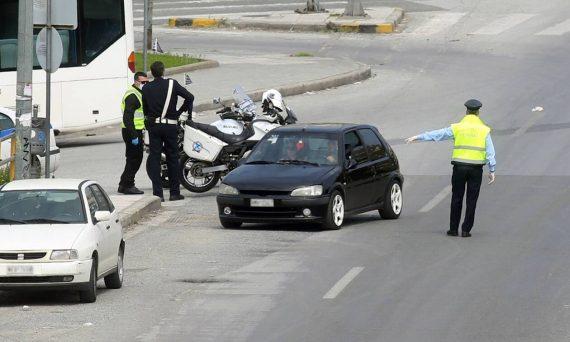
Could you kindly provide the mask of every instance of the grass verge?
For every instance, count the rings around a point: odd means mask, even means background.
[[[301,51],[291,55],[291,57],[313,57],[314,55],[312,53],[308,52]]]
[[[9,167],[4,167],[0,168],[0,185],[2,185],[9,182]]]
[[[189,55],[173,55],[164,53],[160,54],[149,53],[147,56],[147,66],[149,70],[151,64],[156,61],[162,61],[167,69],[168,68],[191,64],[197,63],[202,61],[202,59],[196,58]],[[139,71],[143,69],[143,57],[142,52],[136,52],[136,70]]]

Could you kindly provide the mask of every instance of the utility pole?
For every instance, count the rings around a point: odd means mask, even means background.
[[[153,0],[144,0],[144,4],[143,37],[143,70],[145,73],[148,69],[148,50],[152,48],[152,24]]]
[[[361,0],[348,0],[348,3],[346,8],[343,14],[343,16],[357,16],[361,17],[362,16],[366,16],[366,14],[362,5]]]
[[[52,7],[51,0],[47,0],[47,16],[46,21],[47,37],[46,41],[47,45],[46,54],[46,65],[48,66],[48,70],[46,70],[46,119],[44,124],[45,142],[45,178],[50,179],[50,155],[51,111],[51,77],[52,69],[51,71],[52,63],[52,31],[53,29],[51,21],[52,17]]]
[[[29,178],[31,156],[30,145],[32,110],[32,82],[33,60],[33,0],[19,0],[18,21],[17,73],[16,106],[16,132],[15,179],[25,179]]]

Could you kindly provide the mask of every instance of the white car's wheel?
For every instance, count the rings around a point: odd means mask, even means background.
[[[93,257],[91,270],[90,275],[90,279],[88,285],[84,290],[80,291],[80,301],[84,303],[92,303],[96,301],[97,293],[97,259]]]
[[[108,289],[118,289],[122,287],[124,276],[124,248],[120,247],[118,255],[117,264],[117,271],[105,277],[104,280],[105,284]]]

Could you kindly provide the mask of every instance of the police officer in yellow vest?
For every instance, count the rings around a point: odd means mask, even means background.
[[[491,129],[479,118],[479,109],[483,106],[479,100],[471,99],[466,102],[467,114],[460,122],[443,129],[428,132],[406,139],[407,144],[416,141],[437,141],[454,139],[454,147],[452,157],[453,170],[452,181],[452,193],[450,223],[450,228],[446,235],[458,236],[458,229],[461,218],[462,205],[465,192],[467,192],[466,205],[466,212],[462,228],[461,237],[471,237],[470,232],[473,226],[476,206],[482,180],[483,165],[488,164],[489,170],[489,185],[495,181],[495,151],[490,133]]]
[[[143,145],[144,115],[142,101],[142,95],[141,88],[149,81],[145,72],[137,72],[134,76],[134,84],[129,87],[123,97],[121,107],[123,112],[122,129],[122,136],[126,146],[126,164],[120,180],[118,192],[129,195],[134,194],[143,194],[144,192],[138,189],[135,185],[135,176],[142,163],[144,150]]]

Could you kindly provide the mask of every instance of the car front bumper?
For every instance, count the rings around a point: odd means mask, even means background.
[[[219,218],[228,221],[235,221],[247,223],[288,222],[321,222],[325,218],[331,196],[307,197],[299,197],[297,198],[289,196],[262,197],[239,195],[234,196],[218,195],[217,200],[219,214]],[[274,203],[274,207],[251,207],[251,199],[273,199]],[[302,213],[304,209],[308,209],[312,212],[308,217]],[[230,208],[231,212],[229,215],[224,212],[225,208]]]
[[[86,260],[84,261],[50,262],[0,262],[0,290],[30,288],[59,288],[63,287],[80,288],[87,286],[90,279],[92,260]],[[27,272],[21,273],[22,272],[14,273],[14,267],[24,270]]]

